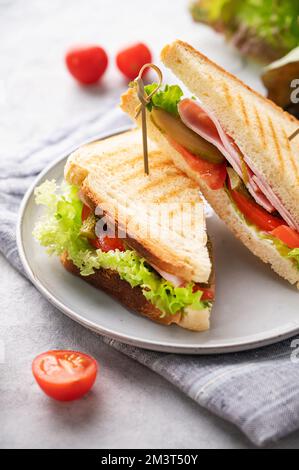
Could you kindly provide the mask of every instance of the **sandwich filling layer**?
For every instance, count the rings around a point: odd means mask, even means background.
[[[183,92],[178,85],[170,86],[166,85],[165,89],[153,96],[148,108],[152,122],[165,136],[169,142],[182,156],[191,169],[197,172],[210,189],[214,190],[225,189],[229,196],[231,201],[239,216],[249,225],[254,227],[259,237],[273,243],[281,255],[292,259],[299,270],[299,224],[283,204],[262,175],[257,172],[248,156],[243,154],[235,142],[224,130],[215,116],[193,98],[183,98]],[[146,91],[149,95],[156,84],[146,86]]]
[[[207,285],[203,286],[192,282],[184,282],[173,276],[152,266],[134,250],[130,249],[125,239],[104,235],[97,237],[95,227],[98,220],[89,207],[81,201],[77,187],[64,184],[60,189],[54,181],[47,181],[35,190],[36,203],[44,206],[46,211],[35,226],[33,234],[42,246],[47,247],[48,253],[60,256],[66,252],[68,257],[79,270],[82,276],[88,276],[100,269],[107,269],[117,272],[120,278],[129,283],[132,288],[140,287],[145,298],[161,311],[161,316],[174,315],[179,312],[183,314],[189,309],[194,310],[203,310],[211,306],[214,296],[213,287]]]

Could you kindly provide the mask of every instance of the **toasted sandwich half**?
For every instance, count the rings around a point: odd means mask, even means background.
[[[149,175],[144,174],[141,132],[135,130],[84,146],[70,156],[65,167],[65,187],[59,189],[54,181],[47,181],[36,189],[36,202],[47,207],[46,212],[35,228],[34,235],[41,244],[48,247],[48,251],[59,255],[65,268],[94,286],[105,291],[120,301],[124,306],[157,322],[168,325],[174,323],[184,328],[197,331],[208,329],[210,313],[214,298],[214,285],[211,252],[206,232],[203,203],[196,184],[175,167],[168,155],[163,153],[153,142],[149,147]]]
[[[186,96],[178,85],[168,86],[154,95],[147,108],[149,137],[156,142],[163,153],[171,157],[176,166],[199,184],[202,193],[217,213],[240,240],[256,255],[271,266],[281,276],[299,288],[299,136],[289,139],[299,127],[299,121],[253,90],[184,42],[177,41],[163,48],[161,56],[165,65],[171,69],[194,96]],[[121,108],[134,118],[138,100],[135,89],[131,88],[122,97]],[[145,90],[149,95],[155,85],[148,85]]]

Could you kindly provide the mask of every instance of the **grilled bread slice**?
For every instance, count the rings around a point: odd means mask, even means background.
[[[211,277],[211,261],[207,243],[207,238],[204,215],[204,204],[200,197],[197,184],[188,178],[172,164],[170,157],[163,154],[152,142],[149,147],[149,161],[150,175],[144,175],[141,133],[136,130],[84,146],[70,156],[65,167],[65,180],[80,187],[82,196],[88,204],[103,210],[107,219],[123,230],[123,221],[126,220],[126,244],[143,256],[149,263],[170,274],[177,275],[184,280],[207,284]],[[161,320],[161,312],[145,299],[140,288],[133,289],[115,273],[109,273],[99,270],[96,274],[85,278],[88,282],[109,292],[130,308],[159,322],[174,323],[189,329],[198,331],[209,328],[210,307],[199,311],[186,310],[184,314],[170,315]],[[191,221],[191,230],[187,233],[177,219],[178,214],[175,210],[182,207]],[[64,266],[75,274],[79,273],[65,255],[62,260]],[[163,205],[163,220],[148,208]],[[163,232],[163,222],[170,219],[169,231]],[[146,220],[151,224],[150,236],[148,236]]]
[[[150,147],[150,175],[144,175],[142,144],[140,133],[136,130],[102,141],[92,143],[81,148],[70,156],[65,167],[65,178],[69,183],[79,185],[85,198],[92,202],[94,206],[105,206],[105,216],[120,225],[125,219],[130,230],[126,230],[128,244],[161,269],[175,275],[180,275],[184,280],[207,283],[211,272],[211,263],[207,246],[207,237],[204,216],[204,204],[198,192],[198,186],[173,165],[170,158],[162,153],[153,143]],[[186,233],[185,226],[180,223],[175,223],[176,209],[183,206],[188,211],[192,225],[197,228],[197,232]],[[159,218],[160,213],[155,217],[155,210],[149,212],[148,208],[157,208],[163,204],[163,216],[170,221],[170,232],[164,232],[163,227],[164,221]],[[151,236],[145,238],[149,223],[151,223]],[[169,234],[172,238],[170,244]]]
[[[161,53],[162,61],[188,88],[218,119],[222,127],[234,140],[244,155],[248,155],[254,166],[269,184],[291,215],[299,222],[299,137],[289,141],[288,137],[299,128],[299,121],[269,100],[251,89],[238,79],[214,63],[187,43],[176,41],[164,47]]]
[[[239,216],[225,190],[221,189],[216,191],[209,188],[199,174],[190,167],[180,153],[171,147],[167,139],[153,123],[148,112],[148,132],[150,139],[157,143],[164,155],[168,155],[172,160],[176,166],[193,180],[197,182],[203,195],[211,205],[215,211],[228,227],[251,251],[263,261],[270,264],[273,270],[282,277],[299,288],[299,271],[292,260],[281,256],[278,251],[269,240],[259,238],[254,228],[246,224]],[[139,101],[135,89],[130,88],[122,97],[121,102],[121,108],[130,115],[133,120],[135,119],[136,111]],[[273,109],[272,112],[282,116],[288,124],[288,133],[296,128],[296,121],[290,116],[251,90],[251,92],[256,100],[266,104],[267,109]],[[237,85],[247,90],[247,87],[229,74],[230,80],[234,79]],[[253,132],[259,133],[263,127],[253,125]],[[273,141],[270,145],[266,140],[269,136],[265,135],[265,148],[273,146]],[[197,52],[193,50],[190,46],[186,46],[187,50],[192,52],[197,58]],[[238,124],[242,127],[239,133],[241,138],[243,129],[248,125]],[[288,164],[298,166],[293,157]],[[295,210],[292,200],[292,196],[289,195],[290,206]],[[176,46],[180,48],[186,48],[179,41]],[[201,80],[200,74],[197,70],[196,79]],[[204,100],[198,89],[198,95],[203,102]],[[182,59],[176,59],[179,67]],[[190,73],[190,78],[195,72],[194,68]],[[141,125],[141,121],[139,117],[136,124]],[[221,112],[214,113],[220,118]],[[165,60],[166,48],[164,51],[163,59]],[[268,164],[269,172],[271,171],[271,164]],[[216,71],[219,70],[217,66],[213,64]],[[257,122],[262,122],[262,114],[260,118]],[[293,190],[298,193],[298,186]],[[224,76],[224,78],[226,73],[220,69]],[[262,153],[261,157],[264,161],[264,156]],[[292,149],[296,147],[294,142]],[[223,82],[227,79],[223,78]],[[242,115],[244,111],[240,111]],[[224,86],[219,84],[220,87]]]

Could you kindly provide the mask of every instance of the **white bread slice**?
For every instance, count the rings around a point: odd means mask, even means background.
[[[249,157],[254,166],[265,179],[296,221],[299,222],[299,137],[295,138],[290,142],[288,138],[299,126],[299,121],[269,100],[251,89],[238,79],[214,63],[187,43],[180,41],[176,41],[164,47],[161,53],[161,58],[163,62],[188,88],[216,116],[224,130],[233,138],[243,153]]]
[[[231,231],[257,256],[263,261],[270,264],[274,271],[292,284],[296,284],[299,290],[299,271],[292,260],[282,257],[270,241],[258,238],[254,229],[244,223],[236,211],[227,194],[224,189],[216,190],[211,190],[200,177],[198,173],[192,170],[180,153],[173,148],[165,137],[152,122],[148,112],[148,117],[147,121],[148,127],[148,134],[150,138],[157,143],[162,152],[170,157],[176,166],[193,180],[197,182],[204,196],[211,205],[215,211],[226,224]],[[121,107],[134,121],[136,113],[135,110],[139,103],[135,89],[130,89],[122,96],[121,103]],[[141,125],[141,121],[139,117],[136,124]]]

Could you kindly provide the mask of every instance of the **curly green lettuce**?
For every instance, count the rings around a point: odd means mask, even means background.
[[[146,263],[145,259],[139,256],[135,251],[128,249],[122,253],[118,250],[106,252],[92,248],[86,239],[80,236],[82,204],[78,196],[78,188],[64,184],[61,188],[53,181],[46,181],[35,190],[36,204],[44,206],[45,210],[34,229],[33,234],[42,246],[46,247],[49,254],[60,255],[67,251],[69,259],[79,268],[81,276],[88,276],[92,274],[99,268],[110,269],[117,272],[121,278],[130,284],[132,288],[139,286],[147,300],[161,310],[161,317],[167,314],[174,314],[188,307],[198,310],[203,309],[210,305],[208,301],[201,301],[202,291],[193,292],[193,282],[183,287],[176,287],[164,279]]]
[[[160,108],[174,115],[178,116],[178,104],[181,99],[183,95],[182,89],[177,85],[165,85],[164,89],[159,91],[152,96],[151,101],[148,106],[149,111],[151,111],[153,106],[157,108]],[[145,86],[145,90],[148,95],[158,86],[154,83],[149,85]]]
[[[298,270],[299,268],[299,248],[295,248],[297,249],[293,249],[288,253],[287,257],[292,259],[296,262]]]
[[[252,42],[252,38],[265,44],[277,52],[278,56],[281,56],[298,46],[299,40],[299,30],[298,26],[299,12],[299,3],[294,0],[228,0],[197,0],[192,3],[191,12],[195,20],[210,24],[218,29],[222,30],[229,36],[239,31],[247,31],[248,45]]]

